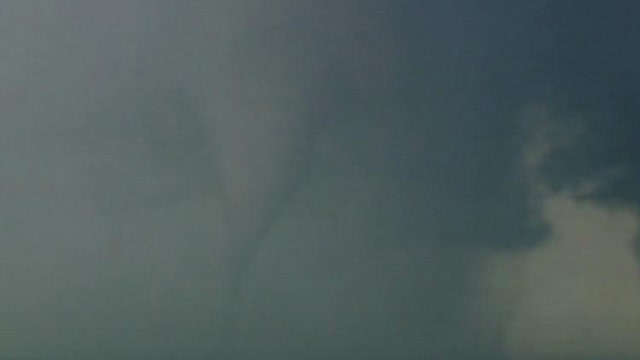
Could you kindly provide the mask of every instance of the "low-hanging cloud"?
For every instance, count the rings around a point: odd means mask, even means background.
[[[508,356],[510,325],[518,294],[526,294],[507,273],[523,266],[516,260],[492,266],[495,255],[513,259],[545,243],[545,228],[536,187],[526,163],[528,127],[522,121],[522,109],[535,102],[580,113],[575,119],[592,134],[550,155],[545,175],[553,191],[602,167],[611,159],[621,160],[623,183],[605,181],[608,197],[635,203],[633,99],[638,81],[620,69],[633,73],[630,39],[637,33],[625,21],[600,43],[611,44],[614,62],[583,60],[576,69],[557,66],[608,52],[579,44],[569,51],[590,15],[634,12],[585,1],[589,15],[576,15],[571,8],[545,1],[491,1],[482,5],[461,1],[369,1],[325,2],[193,1],[87,2],[58,0],[45,3],[29,1],[2,4],[2,62],[1,135],[1,310],[0,355],[42,358],[222,358],[270,358],[493,359]],[[613,138],[600,137],[604,115],[617,114]],[[602,146],[603,152],[579,152],[590,144]],[[596,72],[586,87],[576,79]],[[583,108],[584,99],[601,104]],[[612,14],[599,27],[614,23]]]

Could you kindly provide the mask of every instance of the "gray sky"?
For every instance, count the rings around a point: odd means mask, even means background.
[[[57,359],[459,359],[626,359],[640,356],[635,340],[640,334],[640,286],[637,261],[639,161],[635,150],[638,133],[638,6],[632,2],[566,1],[359,1],[120,1],[0,1],[0,358]]]

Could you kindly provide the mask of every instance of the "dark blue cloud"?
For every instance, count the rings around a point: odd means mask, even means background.
[[[620,1],[606,3],[595,1],[549,3],[540,19],[536,28],[534,61],[541,96],[558,108],[582,130],[571,146],[566,147],[559,151],[551,158],[546,170],[557,190],[571,187],[586,179],[596,179],[617,172],[604,185],[588,196],[601,201],[636,205],[640,204],[640,161],[638,141],[640,137],[640,71],[638,65],[640,58],[640,48],[636,45],[640,39],[640,29],[637,25],[637,18],[640,13],[640,6],[634,2]]]
[[[388,16],[379,36],[378,41],[393,41],[391,48],[394,53],[388,60],[388,74],[377,83],[382,101],[373,98],[351,105],[350,121],[360,123],[363,129],[378,122],[404,136],[411,135],[411,140],[380,139],[378,152],[370,159],[370,166],[396,179],[412,201],[407,211],[424,227],[416,232],[445,243],[512,249],[534,246],[541,238],[540,225],[536,224],[528,202],[520,161],[524,144],[520,116],[525,99],[530,61],[525,55],[525,31],[537,14],[539,6],[495,1],[476,6],[463,2],[431,2],[403,1],[389,6]],[[362,57],[380,57],[379,53],[365,53]],[[357,94],[368,94],[368,89],[361,89]]]

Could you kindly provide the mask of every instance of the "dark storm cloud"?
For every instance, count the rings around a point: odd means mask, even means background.
[[[618,1],[605,3],[597,1],[570,1],[566,2],[550,2],[537,24],[533,43],[537,49],[532,57],[539,80],[538,86],[543,98],[558,107],[565,116],[574,120],[573,126],[578,128],[579,134],[572,144],[557,152],[550,160],[546,170],[557,188],[571,187],[590,178],[600,185],[594,192],[585,195],[599,201],[638,205],[640,200],[640,188],[637,183],[640,176],[640,162],[638,142],[640,138],[640,74],[638,64],[640,60],[640,51],[637,44],[640,39],[640,29],[637,25],[637,18],[640,13],[640,5],[634,2]]]
[[[371,95],[368,88],[356,88],[355,95],[346,92],[342,97],[349,125],[357,136],[381,136],[369,140],[365,165],[370,171],[385,174],[403,188],[412,204],[405,204],[416,219],[412,226],[425,226],[433,237],[448,243],[460,243],[501,248],[517,248],[531,246],[541,239],[530,219],[518,161],[521,154],[519,114],[523,98],[526,66],[517,34],[522,34],[523,27],[530,22],[538,5],[518,5],[495,2],[481,6],[469,6],[464,2],[421,2],[405,1],[390,6],[379,36],[375,27],[369,28],[373,41],[391,41],[393,54],[363,53],[358,60],[387,56],[384,71],[363,75],[377,78],[375,94]],[[343,92],[358,84],[335,89]]]
[[[477,273],[487,252],[498,250],[525,251],[542,242],[542,234],[521,162],[525,133],[519,121],[523,106],[537,96],[538,84],[564,84],[570,100],[580,99],[573,67],[556,71],[554,65],[592,49],[586,45],[568,52],[573,30],[559,27],[567,16],[577,26],[570,9],[533,1],[367,1],[330,2],[166,1],[108,3],[69,1],[7,3],[1,6],[10,31],[0,36],[8,55],[2,64],[2,205],[4,286],[3,315],[17,330],[0,338],[8,353],[104,359],[173,356],[190,359],[210,355],[219,339],[238,345],[242,358],[425,358],[499,358],[502,352],[508,308],[480,318],[472,309]],[[633,101],[614,98],[606,105],[630,119]],[[603,75],[630,96],[632,83],[615,70],[613,75]],[[593,2],[586,2],[592,14],[603,12]],[[631,62],[620,60],[610,68],[631,67]],[[24,322],[35,324],[29,329],[17,327]],[[625,165],[635,160],[627,152]],[[219,311],[230,317],[221,323]],[[584,70],[596,66],[585,60]]]

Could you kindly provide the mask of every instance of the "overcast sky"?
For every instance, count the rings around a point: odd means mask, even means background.
[[[147,0],[129,1],[0,1],[0,349],[0,359],[456,359],[554,360],[559,359],[630,359],[640,357],[640,284],[638,263],[640,158],[638,154],[640,87],[639,6],[631,1],[433,1]]]

